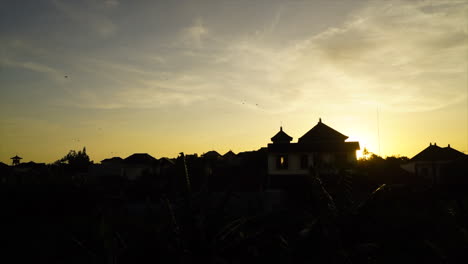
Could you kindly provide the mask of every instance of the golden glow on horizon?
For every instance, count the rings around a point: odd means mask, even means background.
[[[364,156],[363,155],[363,151],[361,150],[357,150],[356,153],[356,157],[358,160],[363,158]]]

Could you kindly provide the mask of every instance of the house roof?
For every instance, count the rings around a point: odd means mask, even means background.
[[[233,157],[237,155],[231,150],[230,150],[224,154],[223,157]]]
[[[434,142],[434,144],[431,144],[425,149],[413,157],[410,161],[445,161],[454,160],[466,156],[465,154],[457,150],[450,147],[450,144],[446,147],[441,147],[437,146]]]
[[[280,128],[280,131],[271,138],[271,141],[275,143],[288,142],[292,141],[293,138],[291,137],[282,130],[282,125]]]
[[[326,141],[326,142],[333,141],[345,141],[348,137],[344,135],[330,127],[322,123],[321,119],[319,119],[319,122],[311,129],[300,138],[299,137],[298,143],[308,143]]]
[[[108,158],[101,161],[101,163],[118,163],[123,161],[123,159],[119,157],[111,157],[113,158]]]
[[[124,159],[125,164],[126,163],[135,164],[145,164],[152,163],[157,160],[156,159],[150,155],[146,153],[135,153]]]
[[[22,159],[22,158],[16,155],[17,156],[15,156],[9,159],[19,159],[17,160],[21,159]]]
[[[217,151],[211,150],[213,151],[209,151],[203,154],[202,157],[209,158],[216,158],[216,159],[220,157],[221,157],[221,153],[220,155]]]

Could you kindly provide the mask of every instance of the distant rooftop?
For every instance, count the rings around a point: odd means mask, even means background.
[[[220,155],[217,151],[211,150],[213,151],[209,151],[203,154],[202,157],[209,158],[217,158],[221,157],[221,153]]]
[[[150,155],[146,153],[135,153],[124,159],[125,164],[126,163],[135,164],[147,164],[156,161],[156,159]]]
[[[466,156],[465,154],[455,149],[450,147],[450,144],[446,147],[439,147],[435,142],[434,144],[430,143],[430,145],[425,149],[416,155],[410,160],[413,161],[445,161],[454,160]]]
[[[123,161],[124,160],[120,157],[111,157],[113,158],[108,158],[101,161],[101,163],[118,163]]]
[[[237,155],[231,150],[230,150],[224,154],[223,157],[233,157]]]

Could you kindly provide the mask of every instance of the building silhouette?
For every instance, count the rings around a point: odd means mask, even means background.
[[[434,143],[433,145],[431,142],[429,146],[410,159],[408,163],[401,165],[403,169],[414,174],[418,178],[422,179],[423,181],[437,184],[438,183],[446,183],[450,181],[454,179],[448,179],[459,170],[452,171],[453,169],[458,163],[465,164],[467,155],[451,147],[449,143],[447,147],[441,147]]]
[[[20,160],[23,159],[17,155],[13,156],[15,157],[9,158],[12,159],[12,165],[15,166],[20,164]]]
[[[268,144],[268,174],[272,187],[283,185],[285,181],[289,181],[309,174],[313,171],[322,175],[337,175],[341,171],[352,168],[356,163],[356,151],[359,150],[359,142],[345,142],[348,137],[328,126],[319,119],[319,122],[299,139],[297,143],[291,143],[292,139],[280,126],[280,131],[271,138],[272,143]]]

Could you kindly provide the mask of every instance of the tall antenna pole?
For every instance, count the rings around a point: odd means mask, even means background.
[[[379,156],[381,156],[381,152],[380,139],[380,129],[379,114],[379,106],[377,106],[377,124],[378,140],[378,144]]]

